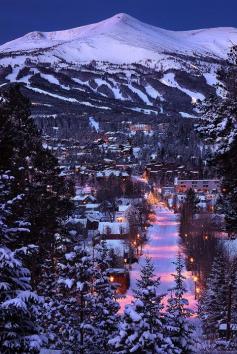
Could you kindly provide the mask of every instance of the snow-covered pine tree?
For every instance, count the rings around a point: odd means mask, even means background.
[[[116,288],[111,283],[109,279],[108,270],[112,261],[109,250],[106,246],[105,242],[102,241],[100,245],[96,247],[95,265],[96,265],[93,283],[93,294],[91,306],[91,318],[90,320],[95,329],[91,339],[92,346],[90,350],[91,354],[111,353],[108,343],[110,338],[112,338],[116,332],[119,320],[118,311],[120,307],[118,302],[116,300]]]
[[[19,220],[15,220],[12,208],[23,199],[22,195],[12,198],[8,195],[10,190],[9,185],[14,178],[5,173],[0,175],[0,347],[1,353],[15,354],[18,353],[38,353],[43,343],[44,338],[40,333],[41,330],[37,324],[39,310],[42,304],[42,299],[31,289],[31,278],[29,270],[25,267],[23,262],[27,258],[27,254],[35,249],[33,245],[19,248],[14,247],[14,251],[9,248],[17,240],[20,247],[21,241],[25,234],[29,234],[29,223]]]
[[[211,163],[216,166],[220,176],[223,177],[222,185],[223,207],[226,218],[226,225],[229,233],[237,234],[237,205],[236,201],[237,193],[237,170],[236,165],[237,143],[237,84],[237,45],[232,47],[226,63],[217,73],[217,78],[219,81],[218,89],[219,95],[213,96],[200,103],[199,108],[201,115],[201,119],[197,127],[197,130],[203,139],[205,143],[211,145],[214,152]]]
[[[154,267],[150,259],[146,258],[145,263],[141,269],[141,276],[137,283],[137,287],[134,293],[135,299],[131,305],[127,305],[125,309],[124,315],[119,325],[119,330],[116,337],[109,341],[115,353],[124,354],[130,353],[140,354],[161,353],[165,354],[173,353],[173,344],[170,339],[171,338],[165,336],[165,317],[162,311],[164,307],[161,302],[164,296],[158,294],[158,290],[160,283],[160,278],[155,278],[154,271]]]
[[[91,346],[91,339],[94,332],[94,327],[90,320],[92,315],[93,281],[94,271],[92,258],[85,249],[83,249],[80,245],[72,246],[71,251],[67,250],[63,258],[58,262],[57,267],[59,277],[58,284],[53,300],[48,306],[49,314],[49,325],[51,342],[50,347],[53,349],[60,349],[66,352],[85,354],[89,353],[89,349]]]
[[[39,247],[38,254],[33,257],[31,264],[28,260],[28,265],[32,275],[32,281],[35,288],[39,282],[41,265],[46,257],[48,260],[54,251],[54,233],[61,227],[61,223],[64,218],[68,216],[72,208],[72,204],[70,200],[73,190],[70,183],[66,183],[64,177],[60,175],[60,171],[56,160],[48,150],[43,147],[40,134],[31,116],[29,100],[21,94],[20,87],[16,85],[12,85],[2,94],[3,98],[0,102],[0,151],[4,152],[1,157],[0,162],[0,170],[5,171],[10,170],[14,180],[12,186],[12,196],[24,194],[24,203],[21,203],[21,208],[15,208],[14,213],[19,219],[23,218],[29,221],[31,225],[30,232],[26,240],[26,245],[30,243],[35,244]]]
[[[237,136],[228,152],[223,153],[221,156],[216,159],[219,168],[223,176],[221,196],[220,205],[222,211],[225,215],[226,227],[227,232],[231,235],[237,236],[237,172],[236,174],[237,168]]]
[[[181,208],[180,224],[180,228],[179,233],[180,231],[180,236],[183,237],[190,232],[193,226],[193,220],[194,216],[197,211],[197,206],[199,201],[194,190],[191,187],[186,193],[186,197],[184,202]]]
[[[176,267],[176,272],[173,276],[175,281],[175,286],[171,290],[171,295],[168,299],[167,309],[166,310],[167,330],[167,334],[171,339],[174,345],[173,354],[189,354],[194,353],[195,342],[193,337],[193,333],[194,329],[189,319],[192,312],[187,308],[188,304],[188,300],[185,297],[185,288],[184,284],[185,278],[182,273],[184,267],[182,258],[180,253],[178,254],[177,259],[174,263]]]
[[[211,271],[205,288],[199,301],[199,311],[201,320],[202,320],[204,331],[208,336],[212,336],[218,333],[220,323],[224,321],[226,317],[227,301],[227,292],[228,288],[226,283],[226,279],[227,261],[226,256],[222,249],[220,248],[213,262]]]
[[[42,299],[34,292],[32,290],[30,283],[30,274],[29,269],[25,268],[19,256],[17,251],[12,252],[10,249],[4,246],[0,246],[0,343],[1,353],[5,354],[38,353],[43,343],[44,338],[40,333],[41,329],[38,327],[37,322],[40,306],[42,305]]]

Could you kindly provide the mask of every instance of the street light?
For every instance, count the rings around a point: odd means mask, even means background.
[[[198,286],[197,285],[198,277],[197,276],[193,276],[194,283],[195,289],[194,288],[195,294],[195,301],[197,298],[197,289],[200,289],[196,287]]]
[[[196,287],[195,298],[196,299],[200,298],[199,297],[199,293],[200,295],[201,289],[198,287]]]

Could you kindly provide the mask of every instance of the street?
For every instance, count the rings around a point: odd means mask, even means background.
[[[180,249],[179,244],[178,227],[179,223],[177,219],[178,216],[162,205],[158,205],[154,209],[156,216],[154,221],[148,230],[148,240],[144,247],[142,256],[139,259],[139,263],[132,264],[132,269],[130,272],[130,280],[131,284],[125,298],[120,300],[122,310],[126,304],[130,303],[133,297],[132,295],[132,291],[136,286],[136,279],[139,278],[140,267],[144,262],[146,256],[151,257],[155,268],[155,274],[161,278],[160,293],[166,294],[170,288],[174,285],[172,274],[175,270],[175,266],[172,262],[176,259],[177,254]],[[184,270],[184,276],[187,278],[185,284],[187,291],[186,297],[189,301],[190,307],[195,309],[194,290],[194,285],[191,273]]]

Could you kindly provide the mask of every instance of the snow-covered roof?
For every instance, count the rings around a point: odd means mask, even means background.
[[[107,247],[110,249],[113,249],[118,254],[121,256],[123,256],[124,252],[127,252],[128,250],[128,245],[122,240],[106,240],[105,242]],[[124,270],[123,271],[124,273]]]
[[[119,207],[119,212],[124,212],[129,208],[132,206],[129,204],[127,205],[119,205],[118,209]]]
[[[100,221],[102,219],[103,215],[101,212],[97,211],[86,211],[86,213],[85,213],[87,217],[88,220],[92,222],[95,221]]]
[[[97,172],[96,176],[99,177],[108,177],[112,175],[117,176],[117,177],[120,176],[126,177],[124,176],[129,176],[127,172],[122,171],[118,170],[106,170],[98,172]]]
[[[86,205],[85,203],[86,209],[96,209],[101,205],[98,203],[87,203]]]
[[[75,224],[75,225],[79,223],[86,227],[87,221],[87,219],[86,218],[82,218],[72,217],[67,220],[67,224]]]

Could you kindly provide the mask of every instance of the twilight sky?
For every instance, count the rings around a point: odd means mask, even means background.
[[[124,12],[143,21],[159,27],[175,30],[182,30],[222,26],[230,26],[237,27],[237,0],[0,0],[0,44],[21,36],[28,32],[36,30],[45,31],[49,31],[72,28],[102,20],[112,16],[120,12]]]

